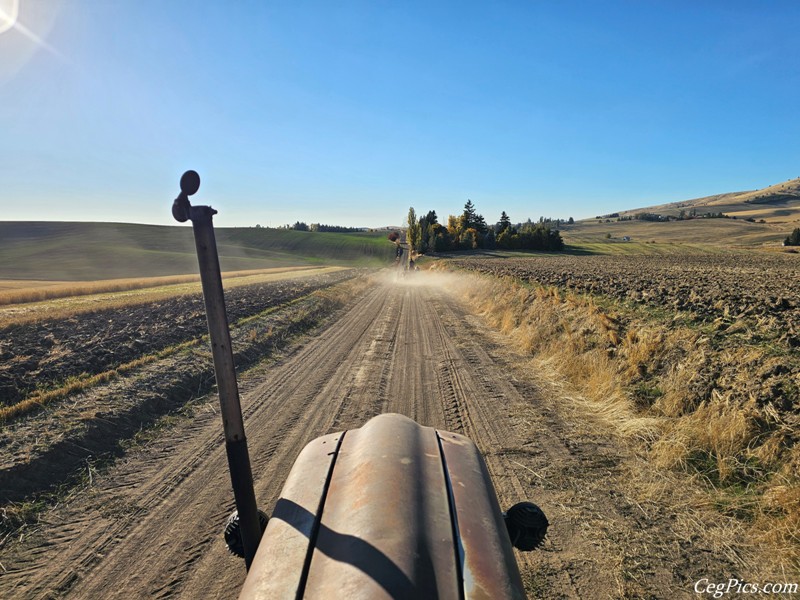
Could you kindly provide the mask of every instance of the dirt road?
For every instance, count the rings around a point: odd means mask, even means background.
[[[620,491],[628,475],[625,453],[585,415],[561,411],[553,398],[543,398],[533,373],[526,372],[520,359],[504,349],[503,340],[466,312],[457,298],[437,286],[390,282],[371,287],[324,330],[304,340],[279,362],[253,368],[239,381],[259,503],[268,513],[298,452],[306,442],[322,434],[353,427],[382,412],[399,412],[428,425],[469,435],[484,452],[503,508],[525,498],[541,504],[553,524],[544,549],[517,557],[531,597],[688,597],[697,578],[736,575],[700,538],[687,540],[675,517],[661,506],[642,506]],[[47,513],[41,528],[21,541],[6,546],[0,559],[0,596],[8,598],[72,597],[77,598],[235,598],[245,576],[243,562],[228,554],[219,530],[233,507],[216,402],[212,397],[193,419],[120,460],[73,500]]]

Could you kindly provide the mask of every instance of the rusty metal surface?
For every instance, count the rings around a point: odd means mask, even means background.
[[[349,431],[343,441],[332,476],[305,590],[306,598],[460,598],[448,496],[435,429],[420,426],[402,415],[380,415],[359,429]]]
[[[342,434],[338,433],[321,437],[309,443],[299,455],[287,479],[263,536],[257,553],[239,597],[243,599],[272,599],[295,598],[301,586],[309,553],[309,546],[329,472]]]
[[[454,433],[438,431],[449,476],[456,513],[465,597],[474,600],[485,599],[526,598],[524,588],[494,489],[482,456],[472,441],[465,437]]]
[[[359,429],[320,438],[306,446],[295,463],[273,513],[240,598],[348,598],[481,599],[525,598],[523,587],[491,481],[480,453],[469,438],[423,426],[399,414],[378,415]]]

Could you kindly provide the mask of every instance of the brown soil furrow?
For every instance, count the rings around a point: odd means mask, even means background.
[[[718,255],[712,254],[684,255],[671,257],[638,255],[577,256],[571,255],[532,255],[499,260],[479,254],[454,258],[451,262],[459,267],[500,277],[508,276],[541,285],[552,286],[585,294],[602,295],[650,309],[657,308],[695,323],[712,323],[721,328],[745,322],[786,351],[800,347],[800,263],[796,254],[780,254],[764,252],[733,252]]]
[[[8,326],[0,325],[0,406],[14,404],[38,388],[56,387],[70,377],[103,372],[147,354],[204,334],[207,327],[201,294],[197,292],[165,300],[102,310],[70,317]],[[320,289],[353,277],[357,271],[351,270],[271,283],[236,287],[226,291],[226,303],[231,322],[296,299]]]
[[[11,424],[4,432],[10,442],[0,457],[0,499],[7,501],[19,501],[31,495],[73,480],[75,471],[94,457],[108,455],[121,455],[122,449],[114,443],[132,436],[143,427],[147,427],[164,414],[183,405],[192,398],[208,392],[213,384],[213,370],[202,349],[161,360],[142,368],[130,377],[121,378],[97,389],[91,389],[40,414]],[[283,345],[295,329],[302,329],[323,320],[323,308],[318,307],[314,299],[306,299],[298,304],[276,312],[232,332],[236,363],[240,367],[252,364],[259,359],[259,353],[273,351]],[[273,331],[273,335],[263,339],[250,340],[248,334],[257,325]],[[56,420],[69,430],[66,436],[51,424]],[[173,373],[171,378],[164,380],[164,371]],[[291,320],[301,318],[299,323]]]

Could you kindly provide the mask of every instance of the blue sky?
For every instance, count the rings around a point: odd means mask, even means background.
[[[181,172],[196,168],[203,182],[194,202],[218,208],[218,226],[280,225],[298,220],[355,226],[402,224],[410,205],[419,213],[434,209],[443,218],[460,212],[469,198],[490,223],[504,210],[516,221],[543,216],[574,218],[724,192],[758,188],[800,176],[800,3],[719,1],[475,2],[209,2],[173,0],[20,0],[14,28],[0,16],[0,204],[3,220],[93,220],[168,224]],[[0,0],[0,9],[9,15],[16,0]]]

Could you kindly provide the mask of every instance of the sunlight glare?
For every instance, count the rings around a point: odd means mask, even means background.
[[[17,22],[19,4],[19,0],[6,0],[0,3],[0,34],[4,33],[15,26]]]
[[[38,35],[18,21],[19,7],[19,0],[0,0],[0,34],[13,29],[20,33],[38,46],[46,50],[64,62],[68,62],[62,54]]]

